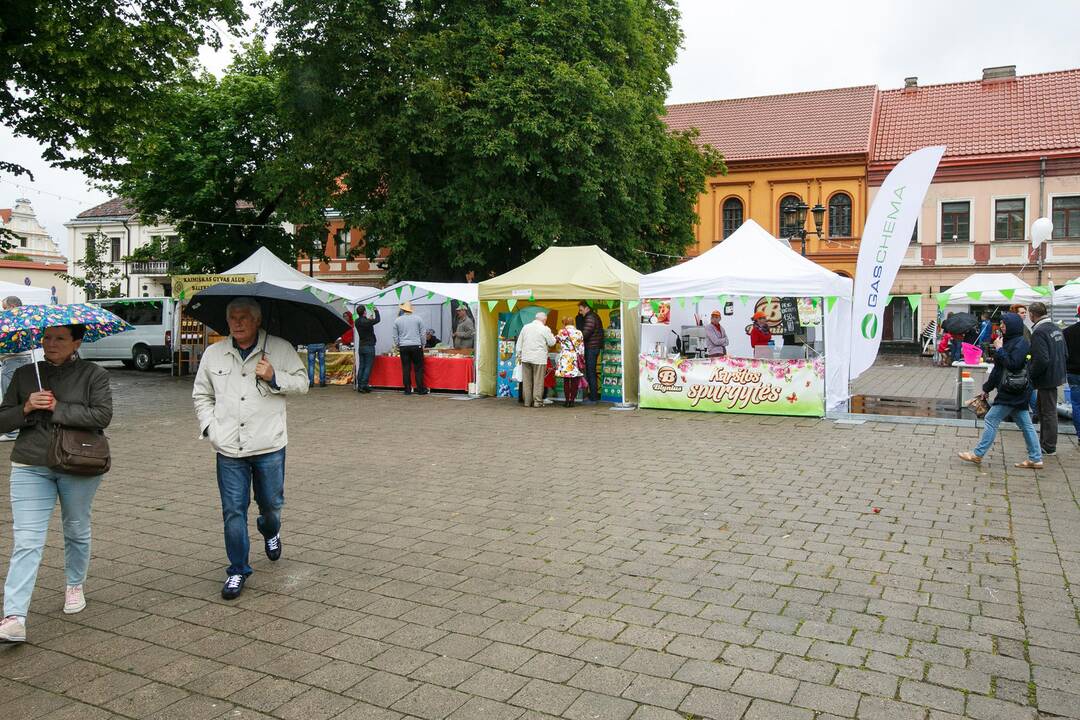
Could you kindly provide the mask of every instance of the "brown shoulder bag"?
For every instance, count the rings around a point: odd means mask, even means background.
[[[51,468],[63,473],[80,476],[97,476],[108,472],[111,466],[111,458],[108,440],[103,431],[54,425],[47,456],[47,465]]]

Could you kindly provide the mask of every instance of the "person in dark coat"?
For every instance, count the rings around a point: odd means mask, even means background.
[[[1040,425],[1040,439],[1043,455],[1056,455],[1058,430],[1057,409],[1058,387],[1066,381],[1067,352],[1063,332],[1049,319],[1046,304],[1034,301],[1028,308],[1033,324],[1030,343],[1031,347],[1030,373],[1032,385],[1037,393],[1037,413]]]
[[[1024,323],[1016,313],[1003,313],[1005,336],[994,341],[995,352],[993,369],[982,388],[985,397],[993,390],[997,390],[992,406],[984,419],[984,429],[981,437],[973,452],[960,452],[959,456],[962,460],[979,465],[995,439],[998,427],[1001,422],[1011,417],[1022,430],[1029,455],[1029,459],[1014,466],[1023,469],[1039,469],[1043,468],[1042,453],[1028,406],[1031,390],[1029,381],[1020,392],[1010,392],[1002,385],[1008,373],[1022,371],[1028,363],[1029,343],[1023,336]]]
[[[600,316],[583,300],[578,303],[578,315],[581,319],[581,330],[584,342],[585,352],[585,373],[588,386],[588,401],[596,403],[600,400],[598,369],[604,341],[604,328]]]
[[[378,308],[372,306],[374,317],[368,317],[366,306],[358,306],[354,329],[357,354],[356,383],[356,391],[363,393],[370,393],[371,389],[369,381],[375,358],[376,337],[374,326],[380,322],[381,318]]]

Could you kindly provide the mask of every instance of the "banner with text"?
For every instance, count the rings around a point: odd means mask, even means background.
[[[883,312],[900,264],[908,249],[913,230],[929,186],[946,146],[931,146],[911,153],[897,164],[884,180],[869,210],[863,231],[854,282],[852,342],[849,378],[854,379],[873,364],[879,349],[883,327]]]
[[[764,359],[721,357],[705,358],[670,358],[642,354],[639,369],[639,405],[643,408],[688,410],[752,414],[766,414],[821,417],[825,413],[824,390],[825,367],[823,359]]]
[[[199,291],[220,283],[241,284],[248,284],[256,282],[256,274],[235,274],[229,275],[203,274],[201,275],[178,275],[172,276],[172,297],[184,301],[190,300],[193,295]]]

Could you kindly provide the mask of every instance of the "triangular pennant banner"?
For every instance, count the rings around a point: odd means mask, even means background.
[[[367,310],[372,313],[375,311],[376,307],[374,303],[370,303],[366,305]]]
[[[748,303],[749,297],[746,295],[741,295],[739,296],[740,302],[744,305]]]
[[[640,301],[636,300],[630,300],[627,304],[627,308],[632,310],[633,309],[637,307],[640,303]]]
[[[982,291],[970,291],[965,294],[971,299],[977,301],[981,299],[982,295]]]
[[[416,286],[411,284],[408,286],[411,293],[415,294],[416,290]]]
[[[651,308],[654,314],[658,314],[660,307],[660,302],[657,300],[651,300],[650,303]]]
[[[837,296],[825,296],[826,304],[826,310],[831,312],[833,307],[837,300]]]
[[[1042,285],[1038,285],[1031,288],[1036,292],[1046,297],[1050,296],[1052,294],[1052,290],[1048,286]]]
[[[610,309],[615,307],[617,303],[615,300],[607,300],[606,303],[608,308]]]
[[[817,309],[818,305],[819,305],[820,299],[816,297],[812,297],[811,299],[810,297],[811,304],[814,309]]]
[[[691,299],[694,304],[698,304],[699,303],[703,300],[703,296],[695,296]]]
[[[531,302],[535,302],[535,298],[534,294],[530,293],[529,297],[529,301]]]
[[[685,304],[686,298],[681,296],[679,297],[678,298],[678,303],[680,307],[681,308],[685,307]]]
[[[434,291],[429,291],[426,296],[426,299],[430,299],[434,297],[435,294]]]
[[[515,298],[511,298],[507,300],[508,310],[513,311],[519,301]]]
[[[947,306],[949,301],[949,297],[948,293],[936,293],[936,298],[939,311],[942,310]]]
[[[727,301],[727,296],[726,294],[722,294],[717,296],[718,301],[721,306],[725,305]]]
[[[1005,299],[1011,301],[1015,294],[1015,289],[1002,289],[1000,292]]]
[[[489,312],[493,311],[498,304],[499,300],[488,300],[487,305]]]
[[[379,294],[378,298],[383,298],[387,293],[389,291],[384,291],[380,293]]]
[[[919,307],[921,303],[921,294],[910,294],[906,296],[911,308],[913,312],[917,312]]]
[[[403,288],[402,286],[399,286],[395,288],[395,292],[398,299],[400,300],[402,294]]]

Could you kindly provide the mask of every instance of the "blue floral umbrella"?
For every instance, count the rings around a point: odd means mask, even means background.
[[[41,341],[46,328],[76,324],[83,325],[86,329],[83,342],[93,342],[101,338],[134,329],[131,325],[109,311],[92,304],[67,304],[63,305],[26,305],[6,310],[0,310],[0,354],[5,354],[32,351],[41,346]]]

